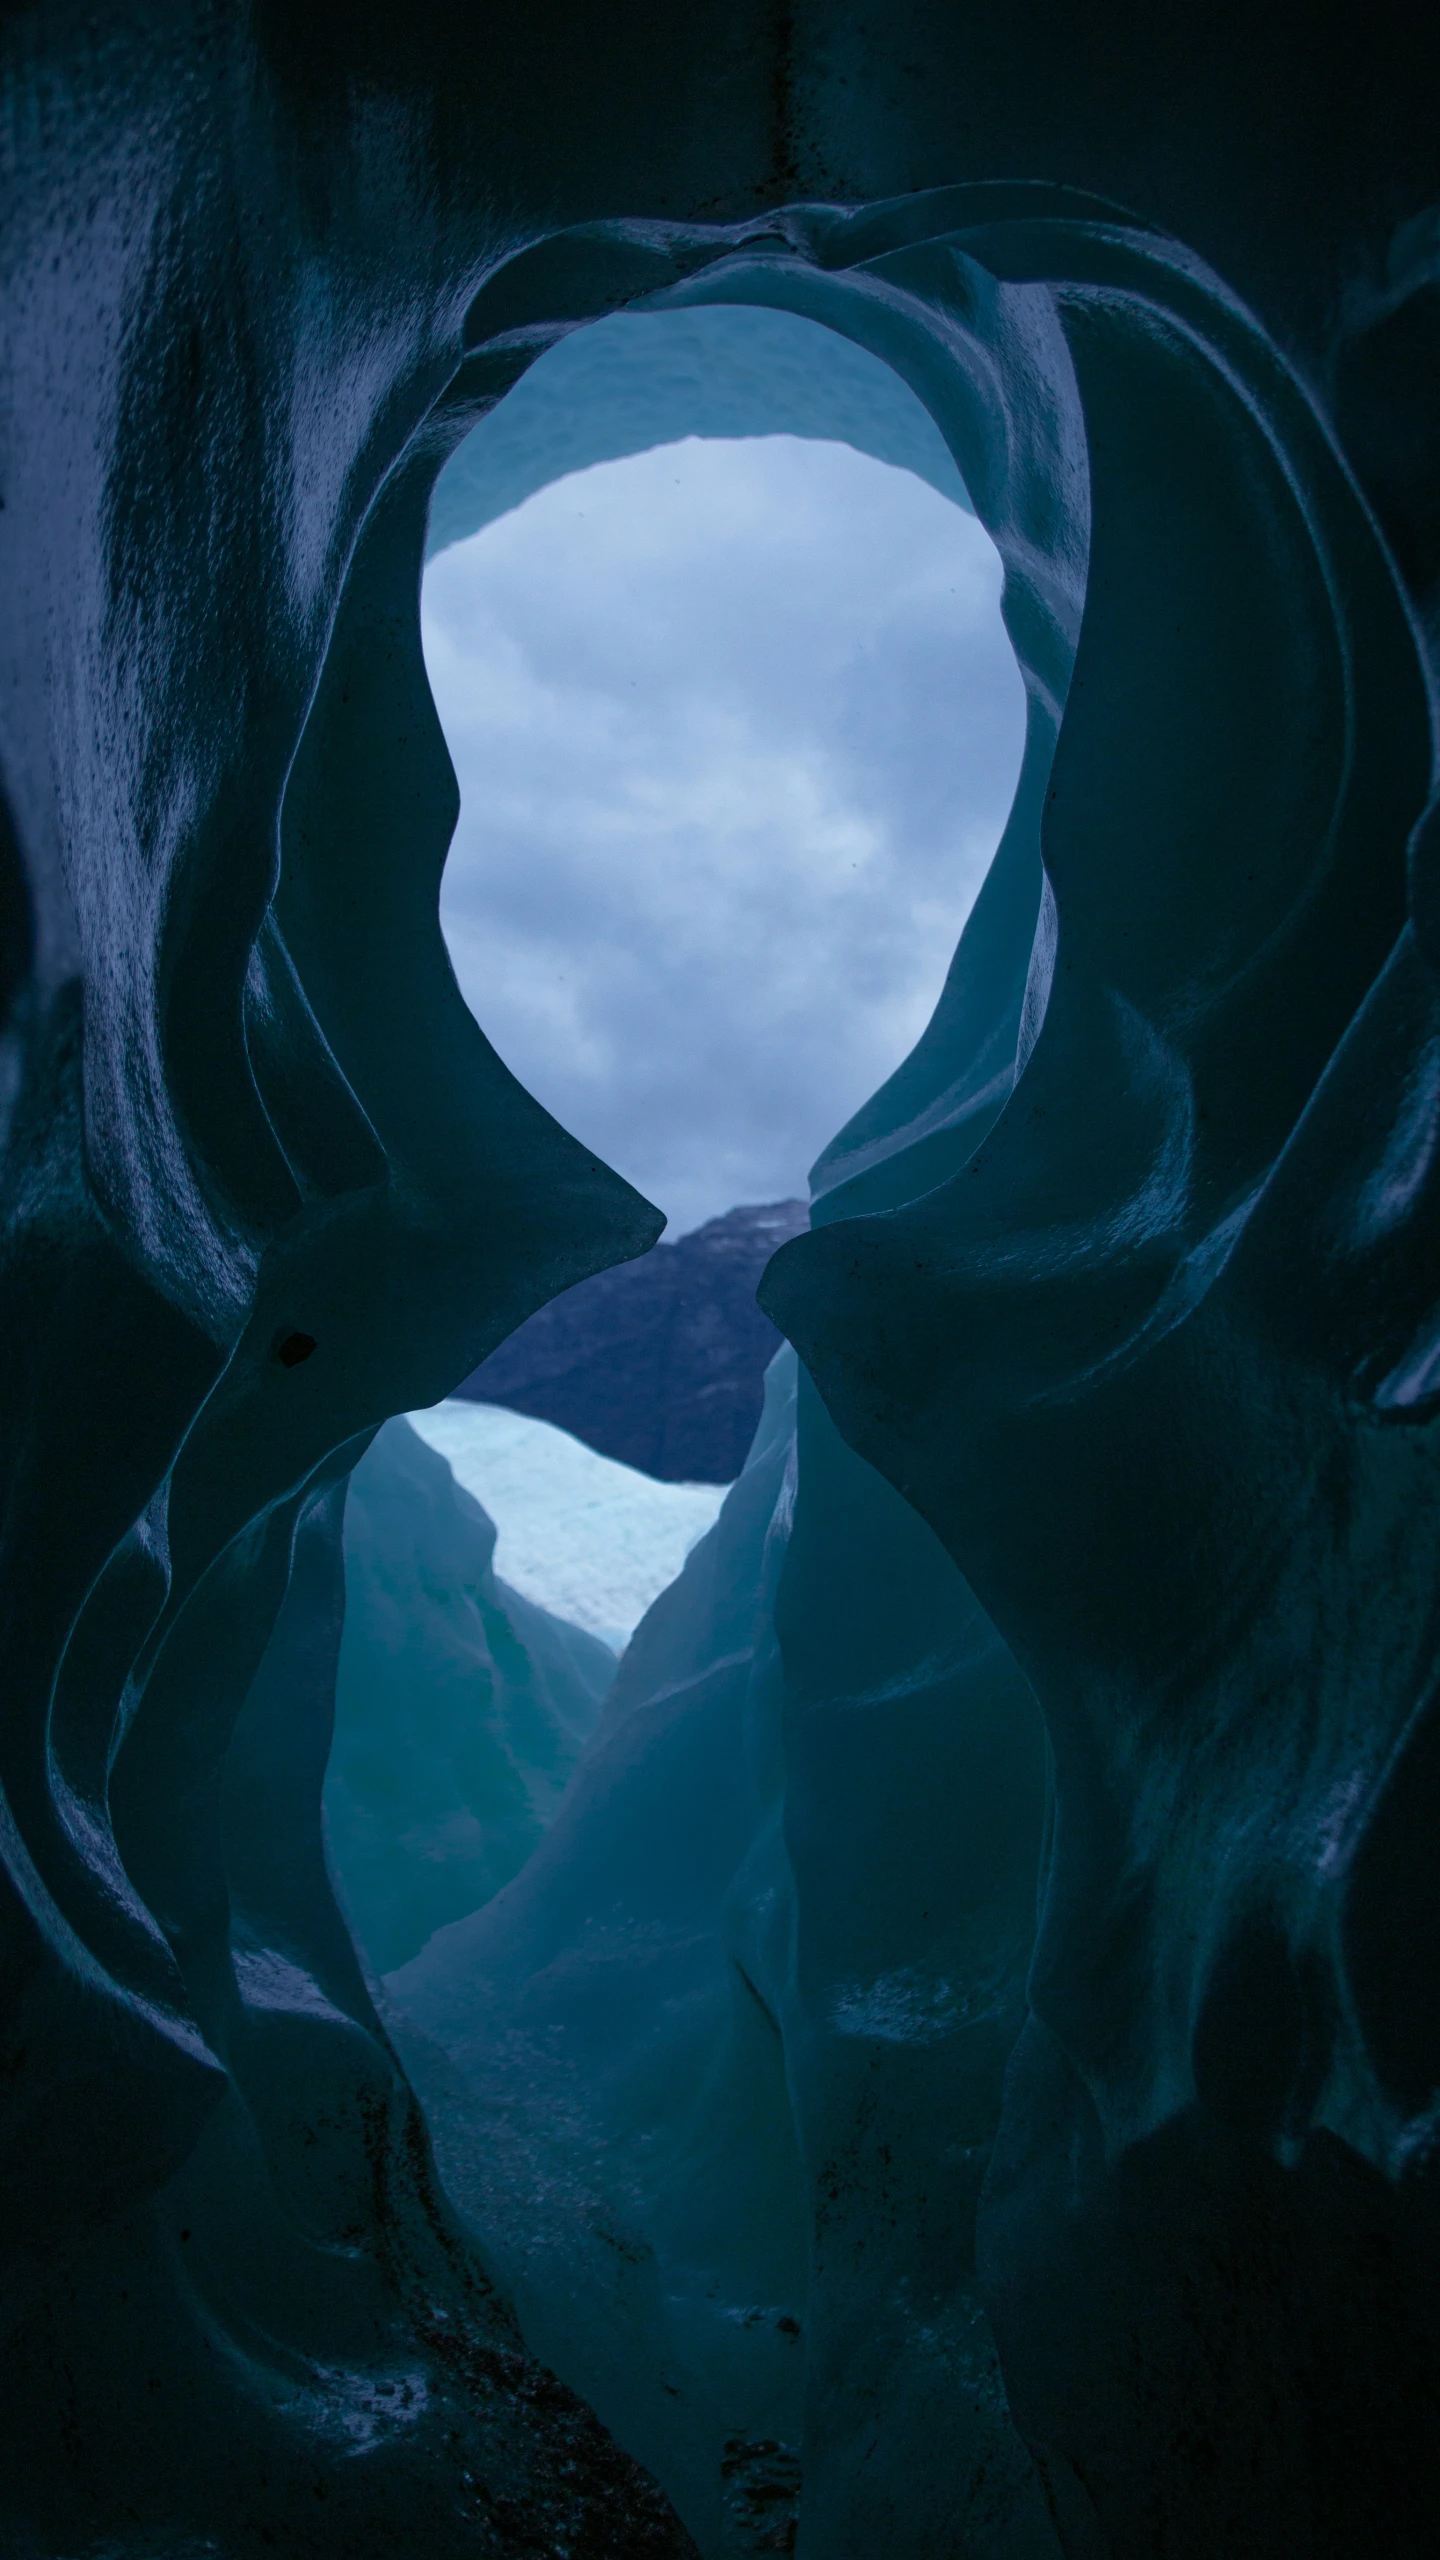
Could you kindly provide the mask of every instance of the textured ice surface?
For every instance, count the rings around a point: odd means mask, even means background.
[[[697,434],[722,438],[779,433],[846,442],[882,461],[911,470],[963,508],[971,504],[952,454],[929,412],[892,368],[862,347],[788,311],[719,307],[667,314],[663,328],[644,315],[621,315],[565,339],[473,431],[441,472],[432,500],[427,547],[430,554],[466,537],[566,473]]]
[[[773,1362],[756,1446],[715,1527],[638,1630],[551,1832],[521,1875],[484,1910],[442,1931],[390,1981],[394,2032],[426,2101],[448,2186],[513,2295],[529,2339],[663,2482],[707,2557],[778,2548],[802,2476],[807,2534],[826,2555],[929,2551],[963,2528],[966,2551],[1042,2560],[1054,2547],[1027,2457],[1010,2423],[973,2270],[973,2217],[1006,2055],[1021,2012],[1041,1799],[1039,1724],[1025,1684],[932,1536],[887,1485],[842,1448],[808,1396],[800,1441],[816,1490],[797,1501],[796,1363],[788,1349]]]
[[[557,1859],[566,1813],[487,1913],[514,1911],[537,1961],[509,2003],[519,2125],[532,2049],[526,2001],[576,2057],[579,2191],[604,2198],[576,2289],[596,2386],[735,2550],[759,2548],[801,2473],[797,2560],[1424,2560],[1440,2545],[1436,1553],[1440,833],[1429,813],[1440,596],[1434,433],[1440,133],[1426,19],[1381,0],[1362,22],[1280,1],[1100,22],[1049,0],[845,9],[13,11],[3,21],[3,1259],[0,1751],[0,2526],[25,2560],[649,2560],[686,2549],[673,2511],[566,2385],[523,2348],[501,2290],[436,2183],[420,2110],[343,1928],[324,1870],[320,1809],[341,1629],[341,1486],[391,1415],[439,1401],[530,1311],[587,1272],[644,1249],[658,1220],[524,1094],[459,1001],[436,922],[454,785],[425,686],[416,605],[429,495],[439,467],[542,348],[575,325],[661,299],[783,307],[883,356],[925,398],[1005,567],[1032,720],[1017,809],[933,1025],[817,1170],[816,1230],[783,1250],[766,1299],[826,1401],[801,1389],[795,1499],[770,1625],[784,1698],[745,1756],[691,1742],[744,1651],[738,1583],[633,1647],[635,1735],[666,1726],[691,1819],[585,1902]],[[800,2342],[765,2316],[790,2300],[780,2082],[802,2173],[806,2297]],[[743,2304],[765,2353],[720,2376],[703,2305]],[[482,2183],[489,2132],[433,2043]]]
[[[476,1908],[521,1867],[553,1814],[616,1667],[609,1647],[510,1588],[495,1572],[495,1526],[437,1453],[401,1419],[387,1423],[352,1474],[345,1512],[345,1620],[336,1681],[336,1722],[324,1793],[327,1850],[347,1916],[373,1973],[379,1974],[415,1953],[436,1928]]]
[[[448,1460],[458,1482],[482,1504],[497,1526],[496,1569],[514,1589],[620,1651],[657,1594],[678,1574],[690,1548],[714,1521],[724,1497],[724,1487],[662,1483],[596,1452],[557,1427],[500,1407],[451,1399],[408,1416],[415,1431]]]
[[[443,1931],[387,1985],[397,2007],[393,2027],[424,2089],[447,2183],[517,2301],[527,2334],[671,2487],[707,2554],[719,2547],[724,2447],[731,2439],[799,2446],[803,2422],[807,2220],[778,2027],[770,2008],[793,1902],[782,1846],[769,1601],[783,1548],[794,1417],[793,1354],[775,1363],[756,1450],[717,1524],[641,1628],[566,1802],[543,1848],[491,1909]]]

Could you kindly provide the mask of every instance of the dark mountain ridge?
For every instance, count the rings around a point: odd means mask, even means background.
[[[461,1397],[499,1404],[561,1426],[595,1449],[663,1480],[726,1483],[738,1476],[759,1419],[764,1371],[782,1338],[756,1303],[755,1289],[777,1247],[809,1225],[807,1204],[793,1201],[737,1207],[672,1243],[576,1284],[523,1324],[455,1390]]]

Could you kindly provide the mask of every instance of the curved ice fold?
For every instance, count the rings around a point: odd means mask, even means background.
[[[413,1956],[435,1929],[475,1909],[520,1869],[551,1819],[615,1671],[609,1647],[508,1586],[495,1570],[495,1526],[438,1454],[401,1419],[386,1424],[351,1476],[345,1527],[346,1610],[336,1681],[335,1725],[324,1795],[328,1854],[356,1937],[375,1975]]]
[[[1436,1623],[1437,901],[1436,120],[1412,10],[1150,13],[1141,43],[1073,8],[607,11],[97,5],[5,17],[2,788],[4,1468],[0,2096],[0,2540],[28,2556],[675,2560],[690,2545],[661,2493],[521,2340],[474,2230],[490,2231],[530,2323],[672,2480],[713,2548],[752,2552],[798,2494],[801,2560],[1427,2556],[1440,2545]],[[789,1534],[764,1452],[639,1631],[577,1781],[520,1876],[404,1970],[454,2058],[404,2022],[472,2234],[436,2184],[424,2120],[332,1897],[320,1820],[341,1628],[342,1486],[386,1417],[442,1398],[540,1303],[654,1240],[660,1219],[518,1086],[458,997],[437,920],[455,793],[423,671],[416,605],[430,491],[445,457],[567,330],[660,301],[784,307],[863,345],[922,396],[1000,553],[1031,729],[1014,815],[926,1036],[825,1156],[815,1228],[773,1264],[766,1301],[802,1354]],[[850,1995],[905,1974],[955,2031],[902,2041]]]
[[[820,2550],[910,2551],[959,2518],[977,2552],[1051,2560],[1050,2535],[1028,2458],[1010,2422],[974,2277],[972,2226],[1028,1957],[1041,1797],[1038,1721],[1026,1685],[929,1532],[892,1490],[839,1444],[786,1347],[771,1365],[756,1444],[717,1521],[638,1628],[550,1831],[514,1883],[388,1978],[392,2030],[427,2105],[447,2186],[514,2298],[528,2339],[662,2482],[707,2557],[784,2546],[733,2539],[765,2513],[777,2534],[800,2500]]]
[[[566,473],[698,434],[717,438],[780,434],[842,441],[892,466],[909,469],[967,511],[971,503],[953,457],[928,410],[890,366],[864,348],[791,312],[739,304],[667,312],[659,330],[651,316],[621,314],[563,339],[470,434],[442,471],[432,498],[427,547],[430,555],[468,536]]]

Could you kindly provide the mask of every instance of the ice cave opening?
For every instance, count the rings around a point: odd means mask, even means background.
[[[754,1300],[769,1255],[808,1222],[809,1168],[920,1038],[1012,805],[1024,748],[1025,692],[1001,614],[1002,566],[933,420],[880,360],[792,313],[723,307],[610,321],[562,342],[463,443],[436,489],[422,602],[426,667],[459,785],[459,817],[442,884],[441,922],[465,1002],[509,1067],[558,1120],[665,1212],[668,1238],[645,1257],[564,1291],[441,1404],[390,1423],[354,1474],[347,1512],[348,1607],[326,1808],[331,1848],[357,1938],[385,1974],[509,1881],[549,1824],[629,1639],[717,1518],[760,1424],[765,1373],[782,1340]]]
[[[788,312],[724,307],[607,321],[562,342],[469,437],[437,484],[421,613],[427,671],[460,790],[440,914],[461,993],[508,1067],[557,1118],[665,1213],[670,1239],[543,1307],[445,1402],[387,1423],[353,1472],[346,1513],[347,1600],[325,1804],[331,1870],[440,2146],[444,2181],[516,2297],[529,2338],[657,2471],[705,2548],[793,2512],[804,2273],[794,2134],[776,2075],[764,1950],[733,1947],[737,1907],[775,1903],[774,1715],[755,1627],[771,1608],[803,1380],[754,1293],[773,1248],[807,1224],[812,1174],[924,1035],[1013,804],[1025,746],[1026,693],[1001,613],[1002,566],[932,418],[897,374],[848,340]],[[969,1603],[926,1529],[856,1460],[848,1502],[892,1551],[909,1642],[951,1641]],[[670,1830],[703,1910],[618,1916],[638,1873],[658,1889]],[[717,2142],[731,2157],[699,2256],[683,2204]],[[636,2328],[630,2356],[595,2355],[618,2311]],[[724,2052],[697,2106],[698,2035]],[[947,2002],[916,1979],[883,2000]],[[675,2360],[694,2378],[676,2407]]]

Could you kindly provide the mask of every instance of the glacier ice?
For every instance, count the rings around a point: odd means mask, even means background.
[[[698,434],[719,438],[782,433],[848,442],[879,460],[913,472],[963,509],[971,504],[951,451],[924,405],[887,364],[861,346],[790,311],[722,304],[666,313],[659,329],[653,317],[621,314],[561,339],[475,427],[449,460],[434,486],[427,540],[427,556],[467,537],[565,474]]]
[[[453,1401],[384,1424],[350,1475],[344,1530],[345,1611],[336,1672],[334,1725],[323,1798],[327,1858],[346,1917],[374,1977],[406,1963],[436,1931],[478,1909],[525,1864],[549,1824],[614,1678],[618,1652],[720,1510],[722,1488],[660,1484],[596,1454],[552,1426],[498,1408]]]
[[[345,1613],[336,1674],[335,1725],[324,1788],[325,1845],[352,1931],[373,1974],[380,1975],[415,1954],[435,1930],[475,1909],[522,1867],[551,1817],[614,1675],[615,1657],[606,1644],[510,1587],[495,1571],[495,1525],[407,1422],[387,1422],[351,1475],[344,1528]]]
[[[781,2041],[770,2006],[791,1901],[778,1832],[777,1739],[765,1700],[766,1602],[780,1554],[793,1440],[794,1361],[787,1351],[773,1365],[755,1452],[714,1527],[640,1626],[577,1777],[542,1848],[492,1905],[442,1931],[385,1985],[399,2014],[392,2029],[425,2095],[447,2183],[518,2306],[527,2336],[669,2485],[709,2551],[717,2547],[726,2442],[800,2441],[807,2254],[801,2172],[785,2093]],[[495,2138],[477,2145],[473,2125],[484,2116]]]
[[[10,12],[0,33],[5,1691],[0,1723],[0,2539],[25,2560],[377,2560],[395,2550],[602,2560],[694,2549],[646,2459],[707,2538],[752,2551],[799,2486],[800,2560],[1063,2551],[1067,2560],[1426,2560],[1439,2537],[1435,1999],[1436,658],[1433,372],[1440,197],[1427,24],[1387,0],[1363,24],[1288,1],[1242,18],[981,1],[505,17],[417,1],[219,14],[185,1]],[[589,323],[680,311],[785,313],[890,367],[932,419],[1003,561],[1031,742],[1004,842],[933,1024],[817,1167],[813,1231],[771,1267],[765,1300],[803,1362],[784,1554],[756,1609],[747,1483],[651,1612],[565,1806],[506,1888],[398,1971],[456,2060],[389,1993],[374,1997],[342,1923],[323,1853],[322,1792],[341,1638],[342,1487],[390,1417],[436,1405],[536,1306],[645,1247],[660,1221],[505,1069],[454,989],[436,922],[455,789],[427,693],[416,597],[432,488],[537,357]],[[522,2064],[542,2025],[587,2077],[582,2104],[544,2129],[557,2180],[526,2254],[519,2142],[474,2113],[477,2063],[446,1944],[513,1913],[550,1968],[522,1986],[497,1946],[476,1978]],[[610,1768],[619,1834],[674,1745],[697,1830],[657,1823],[647,1865],[608,1870],[588,1817]],[[561,1852],[592,1859],[598,1913],[653,1895],[615,1965],[585,1964],[586,1911]],[[666,1684],[714,1699],[665,1727]],[[640,1959],[677,2004],[648,2014]]]
[[[1041,1729],[1027,1686],[937,1543],[901,1498],[839,1444],[786,1349],[772,1363],[757,1441],[717,1523],[640,1625],[545,1844],[488,1907],[443,1929],[387,1982],[392,2030],[427,2106],[447,2187],[515,2301],[527,2338],[662,2482],[706,2556],[772,2548],[802,2481],[806,2538],[837,2555],[939,2547],[1048,2556],[1054,2544],[1029,2458],[1010,2421],[973,2266],[975,2204],[1023,2000],[1044,1795]]]
[[[666,1483],[597,1452],[558,1427],[502,1407],[453,1398],[408,1417],[413,1430],[448,1461],[458,1482],[495,1517],[499,1530],[497,1568],[515,1589],[621,1652],[651,1603],[679,1572],[690,1547],[713,1524],[725,1490],[710,1484]]]

